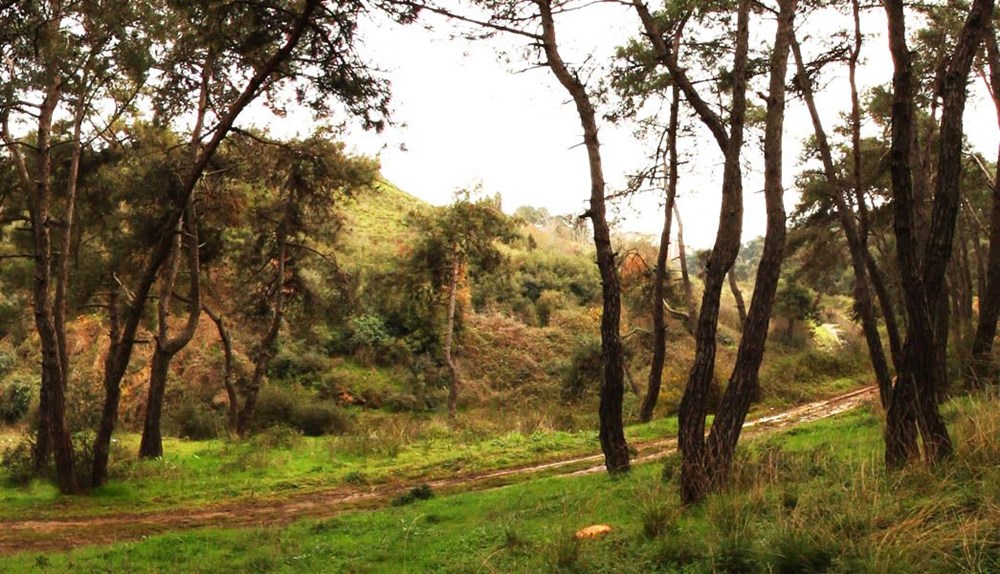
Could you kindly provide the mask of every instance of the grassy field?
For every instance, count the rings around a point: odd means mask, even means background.
[[[919,466],[887,475],[881,463],[881,415],[873,409],[861,409],[779,434],[757,439],[741,449],[733,489],[688,509],[678,507],[673,470],[676,461],[637,467],[631,475],[616,480],[603,475],[538,480],[488,491],[444,496],[370,512],[349,513],[331,519],[298,522],[286,527],[239,530],[205,530],[166,534],[139,541],[58,554],[27,554],[0,559],[0,570],[16,572],[619,572],[1000,572],[1000,400],[976,397],[948,404],[945,412],[959,452],[953,460],[932,470]],[[614,530],[603,539],[576,541],[574,531],[594,523],[608,523]]]
[[[0,487],[0,517],[49,516],[72,514],[110,514],[126,510],[143,512],[249,499],[279,498],[288,494],[346,486],[361,486],[469,476],[489,471],[599,452],[600,448],[595,431],[568,432],[542,429],[531,433],[509,432],[499,436],[484,436],[472,429],[465,431],[450,429],[441,417],[421,422],[400,417],[367,426],[371,431],[337,437],[303,437],[284,429],[269,430],[240,443],[225,440],[191,441],[168,438],[164,441],[165,457],[154,460],[137,460],[138,435],[124,435],[116,445],[109,483],[86,497],[63,497],[51,483],[35,480],[23,487],[8,483]],[[627,436],[631,442],[656,440],[676,435],[676,418],[666,418],[649,424],[629,426]],[[11,434],[0,437],[0,442],[15,442],[18,436]]]

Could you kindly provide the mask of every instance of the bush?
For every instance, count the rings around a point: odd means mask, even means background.
[[[298,406],[293,410],[293,425],[306,436],[321,436],[331,434],[341,434],[347,431],[349,427],[349,421],[339,409],[327,404],[310,404]]]
[[[365,313],[351,318],[350,322],[353,329],[351,340],[357,353],[368,362],[377,360],[383,348],[389,343],[392,338],[384,320],[380,315],[372,313]]]
[[[6,377],[13,371],[17,364],[17,357],[15,354],[5,351],[0,350],[0,380]]]
[[[308,436],[318,436],[330,434],[339,434],[347,431],[349,427],[349,420],[342,410],[328,402],[318,402],[314,396],[300,389],[286,388],[274,385],[263,388],[260,392],[254,417],[253,430],[258,431],[278,426],[290,427]]]
[[[564,366],[562,397],[566,400],[571,402],[581,399],[589,388],[598,388],[601,378],[601,341],[596,338],[588,338],[579,342],[574,349],[568,363]]]
[[[220,422],[218,416],[205,405],[189,401],[182,404],[172,418],[176,425],[178,437],[194,440],[207,440],[217,438],[220,433]]]
[[[0,422],[9,425],[14,424],[22,420],[29,410],[35,394],[35,386],[31,381],[25,378],[14,378],[0,387]]]
[[[76,478],[78,486],[84,490],[90,490],[93,486],[92,474],[90,471],[93,461],[93,446],[96,436],[95,432],[89,431],[80,431],[72,434],[73,455]],[[120,449],[118,453],[111,453],[110,458],[115,458],[113,454],[121,454]],[[112,447],[117,443],[113,442]]]
[[[33,463],[34,459],[33,454],[35,442],[32,435],[23,438],[12,447],[4,451],[0,464],[6,476],[7,480],[10,484],[20,486],[27,485],[35,476]]]

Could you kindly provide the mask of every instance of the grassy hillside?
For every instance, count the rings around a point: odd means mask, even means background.
[[[343,207],[343,226],[337,251],[341,263],[352,269],[368,269],[379,266],[382,261],[397,256],[411,238],[413,233],[407,221],[411,213],[425,212],[432,208],[429,204],[406,193],[387,181],[383,179],[370,189],[366,189],[347,201]]]

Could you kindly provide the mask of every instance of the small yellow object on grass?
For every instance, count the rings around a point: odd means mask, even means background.
[[[597,524],[599,525],[594,525],[583,528],[575,533],[575,538],[579,540],[586,539],[600,538],[612,531],[612,526],[605,524]]]

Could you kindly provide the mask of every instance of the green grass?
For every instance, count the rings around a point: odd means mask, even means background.
[[[209,530],[167,534],[140,541],[57,554],[29,554],[0,559],[0,570],[24,572],[161,572],[881,572],[997,572],[1000,562],[1000,405],[995,398],[954,402],[945,410],[959,449],[956,458],[932,470],[919,465],[898,473],[885,473],[880,462],[880,415],[866,408],[753,442],[740,451],[732,490],[689,508],[679,508],[674,482],[661,483],[661,465],[642,465],[622,479],[599,475],[571,478],[548,478],[492,490],[434,498],[403,506],[296,523],[286,527],[243,530]],[[576,542],[571,533],[595,522],[611,524],[613,531],[605,539]]]
[[[127,511],[151,511],[180,506],[195,506],[251,498],[266,498],[338,487],[421,481],[467,475],[599,452],[600,448],[595,431],[568,432],[544,429],[529,433],[513,431],[497,436],[483,436],[474,430],[453,430],[440,420],[409,422],[403,416],[369,421],[357,433],[338,437],[301,437],[284,431],[266,432],[245,441],[212,440],[196,442],[170,438],[164,439],[164,457],[156,460],[136,460],[139,435],[123,435],[116,444],[112,457],[111,482],[86,497],[63,497],[48,483],[36,480],[26,487],[0,486],[0,516],[13,517],[78,514],[106,514]],[[659,439],[676,435],[676,419],[670,418],[628,428],[627,436],[631,442]]]

